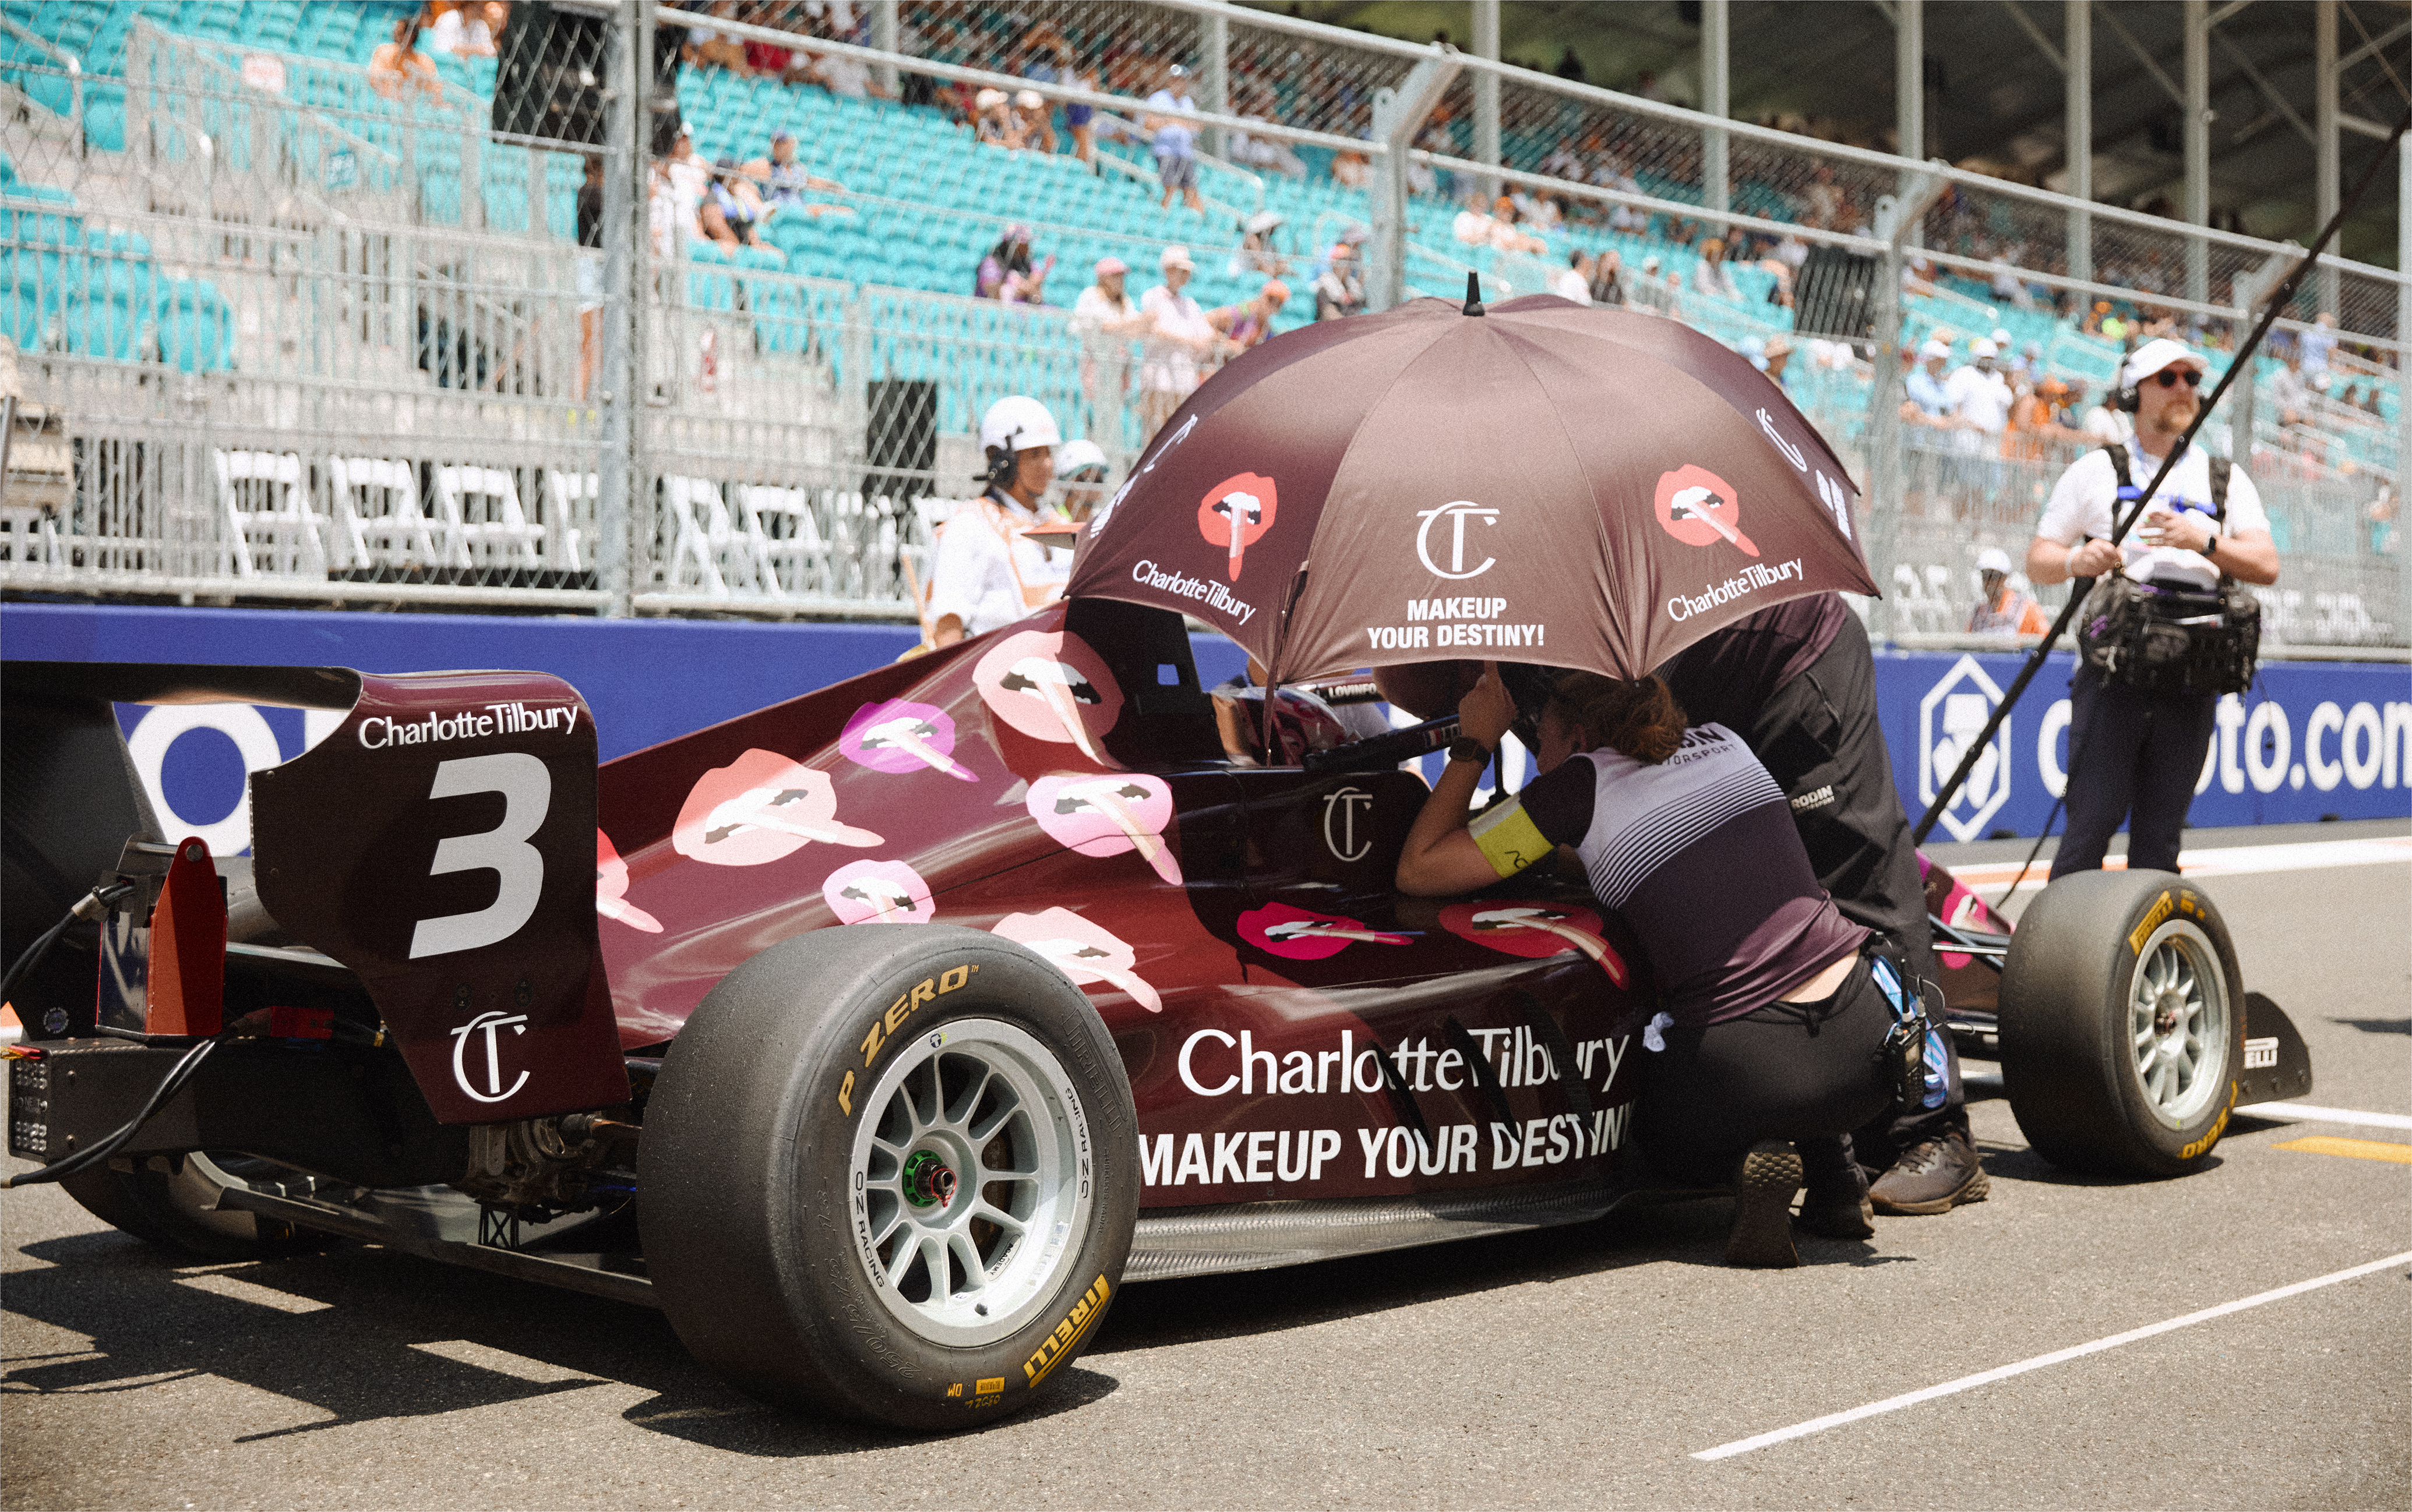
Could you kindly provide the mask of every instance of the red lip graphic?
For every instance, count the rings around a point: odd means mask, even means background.
[[[682,855],[714,865],[751,866],[777,860],[814,841],[861,847],[882,844],[880,835],[836,821],[836,796],[830,776],[775,753],[758,749],[748,750],[728,766],[711,770],[699,779],[681,811],[672,831],[674,848]]]
[[[952,719],[943,711],[931,705],[899,699],[861,706],[845,727],[838,741],[841,752],[856,764],[885,773],[904,773],[932,769],[966,782],[978,782],[976,775],[951,757],[957,736]]]
[[[1161,1012],[1162,1005],[1157,991],[1135,973],[1135,952],[1127,943],[1073,911],[1054,906],[1036,914],[1010,914],[993,927],[993,932],[1028,947],[1058,968],[1078,986],[1100,981],[1124,991],[1151,1012]]]
[[[1326,959],[1359,942],[1401,946],[1412,944],[1410,935],[1374,930],[1356,919],[1311,912],[1277,902],[1240,914],[1237,924],[1243,939],[1276,957],[1300,961]]]
[[[1201,500],[1198,517],[1201,534],[1209,544],[1228,548],[1228,580],[1237,583],[1242,574],[1245,548],[1256,543],[1273,524],[1277,509],[1277,492],[1272,477],[1243,472],[1216,484]]]
[[[1083,855],[1105,857],[1136,849],[1167,883],[1178,886],[1183,881],[1179,862],[1162,838],[1173,816],[1170,790],[1161,779],[1139,774],[1070,773],[1043,776],[1031,783],[1026,800],[1028,811],[1046,834]]]
[[[1738,492],[1726,480],[1698,465],[1687,463],[1660,477],[1654,495],[1656,517],[1670,536],[1686,544],[1702,548],[1721,539],[1757,559],[1760,550],[1739,528]]]
[[[1618,987],[1629,986],[1631,973],[1614,947],[1601,937],[1602,924],[1597,915],[1579,907],[1539,904],[1518,900],[1480,900],[1449,905],[1439,915],[1442,925],[1453,933],[1507,954],[1536,959],[1575,949],[1596,962]]]
[[[625,900],[630,883],[629,869],[605,832],[598,829],[596,832],[597,871],[596,910],[602,917],[612,918],[643,932],[657,933],[663,932],[660,923],[649,913]]]
[[[904,861],[865,859],[850,862],[831,873],[823,885],[823,900],[845,925],[874,922],[927,923],[935,912],[929,885]]]
[[[1101,659],[1076,636],[1062,632],[1027,631],[1009,636],[983,654],[974,669],[974,684],[995,717],[1036,740],[1072,743],[1098,766],[1113,767],[1098,744],[1119,719],[1124,698]]]

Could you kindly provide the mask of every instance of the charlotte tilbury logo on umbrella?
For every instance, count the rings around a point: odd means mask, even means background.
[[[1655,513],[1663,527],[1676,539],[1691,546],[1706,547],[1722,538],[1754,559],[1760,554],[1757,546],[1739,530],[1740,512],[1737,492],[1725,479],[1695,464],[1686,464],[1661,476],[1655,492]]]
[[[1226,479],[1209,491],[1200,503],[1198,517],[1200,533],[1209,544],[1228,549],[1227,580],[1236,583],[1242,575],[1245,548],[1260,539],[1275,521],[1278,496],[1272,478],[1244,472]]]

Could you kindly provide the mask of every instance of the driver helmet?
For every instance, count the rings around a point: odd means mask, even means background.
[[[980,440],[993,479],[1001,469],[1011,466],[1013,458],[1023,450],[1059,446],[1063,441],[1055,420],[1045,405],[1026,395],[1014,395],[997,400],[987,409],[980,425]]]

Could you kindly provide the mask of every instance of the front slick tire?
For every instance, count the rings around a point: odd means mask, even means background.
[[[1110,1035],[1082,993],[1043,960],[991,933],[944,925],[863,924],[814,932],[766,950],[723,978],[675,1039],[645,1112],[637,1203],[649,1275],[673,1328],[698,1359],[752,1394],[775,1404],[919,1431],[966,1429],[1019,1411],[1063,1378],[1118,1290],[1137,1216],[1136,1116],[1127,1079]]]
[[[2000,1063],[2008,1101],[2031,1147],[2055,1166],[2081,1172],[2173,1178],[2201,1167],[2226,1128],[2242,1075],[2245,998],[2230,936],[2210,898],[2171,873],[2095,871],[2057,878],[2026,908],[2012,935],[2000,986]]]

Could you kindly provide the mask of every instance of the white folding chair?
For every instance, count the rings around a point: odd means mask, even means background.
[[[739,506],[755,551],[763,565],[766,591],[772,594],[825,592],[830,546],[822,532],[808,490],[742,484],[738,489]]]
[[[436,468],[437,515],[449,537],[449,551],[454,565],[485,567],[497,565],[534,566],[541,563],[545,526],[527,521],[519,497],[515,475],[509,470],[472,465],[446,465]]]
[[[560,544],[561,565],[572,573],[584,571],[584,549],[588,543],[599,541],[598,506],[600,475],[592,472],[575,473],[548,469],[544,475],[549,531]]]
[[[53,515],[44,506],[0,506],[0,559],[18,564],[66,565]]]
[[[754,542],[731,516],[719,485],[706,479],[668,475],[663,481],[675,533],[666,582],[673,590],[687,584],[690,561],[698,582],[712,596],[726,597],[738,592],[763,593],[766,565]]]
[[[228,535],[227,547],[238,577],[252,577],[260,572],[326,574],[329,557],[321,532],[330,520],[311,510],[302,465],[297,453],[214,450],[213,456],[222,510]],[[254,539],[260,541],[267,565],[263,568],[255,559]]]
[[[405,461],[360,457],[337,457],[328,460],[338,538],[347,552],[350,565],[407,568],[437,566],[449,558],[421,506],[417,464]]]

